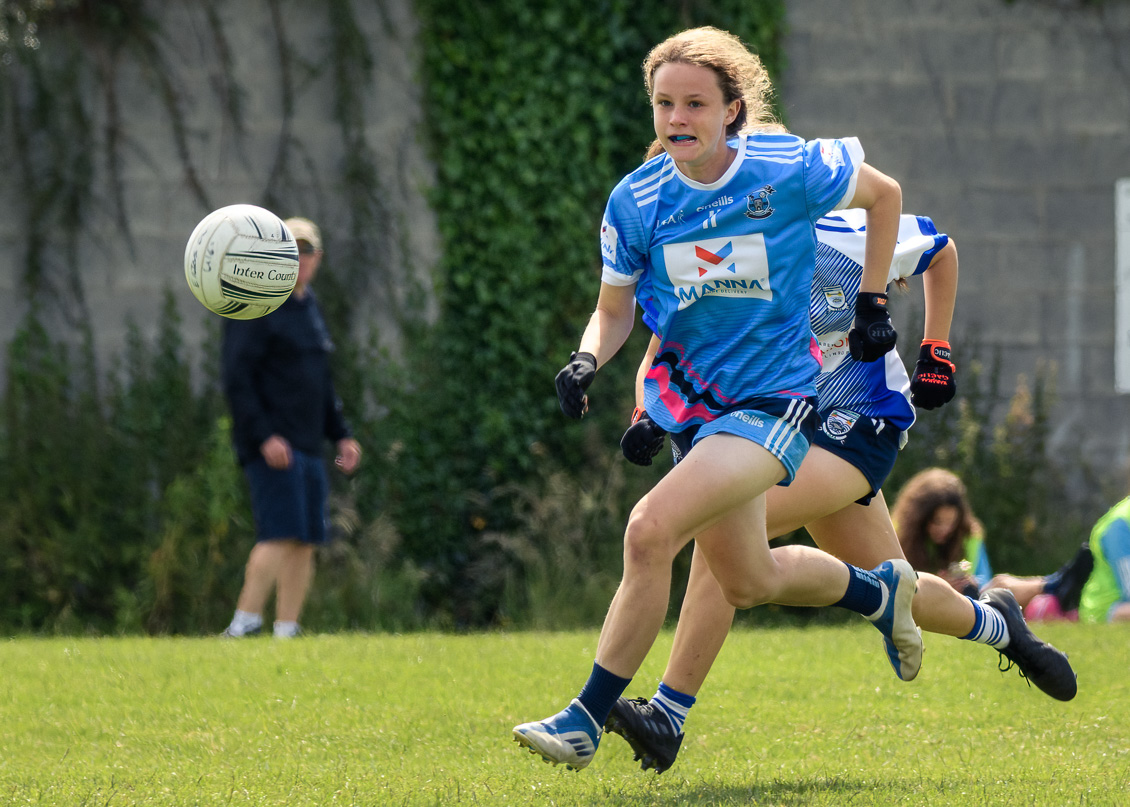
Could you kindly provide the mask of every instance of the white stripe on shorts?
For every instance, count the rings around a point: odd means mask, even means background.
[[[800,425],[808,415],[811,408],[804,399],[796,398],[791,401],[784,416],[778,420],[769,435],[765,447],[778,459],[782,458],[793,440],[800,432]]]

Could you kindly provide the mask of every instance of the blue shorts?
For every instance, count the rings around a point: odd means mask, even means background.
[[[862,473],[871,487],[871,493],[856,502],[866,506],[878,492],[893,468],[900,446],[902,432],[883,419],[876,419],[841,408],[833,408],[822,415],[813,444],[848,462]]]
[[[700,439],[712,434],[725,433],[743,437],[765,448],[784,465],[786,475],[779,485],[786,486],[790,484],[810,446],[817,426],[816,398],[760,398],[746,403],[744,408],[733,410],[707,423],[692,426],[680,432],[671,434],[672,453],[677,464]]]
[[[324,544],[328,542],[327,517],[328,481],[322,458],[292,449],[292,465],[286,470],[271,469],[262,457],[256,458],[243,467],[249,483],[251,503],[256,526],[258,541],[292,539],[311,544]]]

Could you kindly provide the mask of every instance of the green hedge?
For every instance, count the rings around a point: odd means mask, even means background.
[[[646,341],[641,328],[591,391],[592,415],[579,425],[562,418],[553,391],[553,378],[576,345],[596,301],[600,272],[597,234],[606,198],[618,179],[637,165],[654,135],[640,67],[650,46],[687,25],[712,24],[732,29],[760,50],[772,71],[780,67],[776,44],[783,17],[783,2],[690,3],[563,0],[551,4],[521,0],[460,4],[423,0],[416,5],[422,21],[423,69],[428,136],[438,175],[431,197],[445,248],[438,271],[441,317],[410,358],[413,393],[393,405],[386,427],[401,441],[382,499],[404,536],[406,552],[429,571],[431,596],[462,624],[508,620],[506,581],[526,574],[527,567],[491,537],[523,530],[522,499],[547,493],[550,479],[586,480],[616,445],[630,411],[632,377]],[[601,539],[613,547],[599,557],[618,564],[619,522]]]

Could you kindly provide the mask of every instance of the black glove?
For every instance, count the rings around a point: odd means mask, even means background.
[[[848,335],[850,353],[853,359],[866,362],[875,361],[894,348],[897,338],[897,334],[892,324],[886,306],[888,296],[884,293],[861,292],[857,294],[854,325]]]
[[[637,407],[633,414],[632,423],[625,432],[620,443],[623,454],[632,463],[643,466],[648,466],[652,464],[652,460],[663,448],[666,431],[652,420],[643,409]]]
[[[570,361],[556,376],[555,383],[560,406],[563,413],[570,418],[580,419],[587,410],[587,399],[585,392],[592,382],[597,368],[596,358],[591,354],[583,352],[573,352]]]
[[[954,379],[955,367],[951,360],[951,351],[948,342],[937,340],[924,340],[921,346],[918,360],[910,383],[911,401],[914,406],[929,410],[937,408],[950,401],[954,396],[956,388]]]

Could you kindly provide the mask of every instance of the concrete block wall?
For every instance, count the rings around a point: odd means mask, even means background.
[[[127,54],[118,61],[114,85],[121,106],[119,169],[132,247],[118,224],[107,171],[106,126],[108,111],[101,84],[89,78],[87,107],[93,117],[88,146],[95,160],[94,195],[82,233],[81,293],[72,294],[63,307],[84,305],[92,314],[97,355],[107,365],[124,348],[127,319],[132,317],[148,340],[156,333],[163,290],[173,288],[188,345],[195,349],[218,320],[195,301],[183,278],[184,245],[197,222],[210,210],[237,202],[264,203],[269,187],[292,189],[274,211],[282,216],[305,215],[322,225],[326,252],[322,275],[334,272],[334,258],[351,248],[351,217],[340,182],[345,143],[334,107],[333,81],[327,58],[330,33],[325,10],[304,0],[282,0],[280,38],[265,0],[216,3],[232,64],[226,71],[202,3],[149,3],[146,8],[161,21],[161,58],[168,67],[184,120],[189,163],[208,197],[205,205],[192,193],[170,118],[151,71]],[[435,222],[424,196],[433,176],[422,141],[422,107],[416,82],[414,48],[417,24],[409,0],[386,0],[351,4],[373,59],[371,89],[361,95],[364,136],[375,155],[384,221],[368,284],[358,290],[368,308],[366,316],[385,344],[395,349],[398,339],[392,316],[411,276],[430,289],[430,271],[439,253]],[[23,203],[12,173],[0,188],[0,345],[7,345],[26,311],[27,296],[22,284],[24,254]],[[293,116],[288,126],[283,111],[286,102],[279,55],[280,42],[292,55]],[[225,92],[236,86],[244,130],[238,134],[225,110]],[[290,146],[285,178],[276,176],[277,156],[284,139]],[[49,26],[39,32],[45,51],[55,46]],[[64,313],[56,312],[59,335],[67,332]],[[50,261],[62,261],[60,246],[53,243]],[[11,167],[13,154],[0,154]]]
[[[1032,381],[1041,363],[1052,365],[1057,399],[1052,446],[1066,451],[1079,445],[1087,456],[1122,480],[1130,461],[1130,400],[1114,391],[1115,286],[1114,183],[1130,174],[1130,4],[1039,0],[865,0],[788,0],[787,68],[781,87],[787,124],[805,137],[853,135],[860,137],[870,163],[901,181],[905,211],[931,216],[958,243],[961,275],[953,337],[954,346],[975,337],[986,351],[1002,350],[1006,393],[1021,375]],[[920,283],[910,297],[895,302],[898,323],[921,322]],[[911,364],[920,335],[903,330],[899,341],[904,356]],[[957,353],[960,385],[963,356]]]

